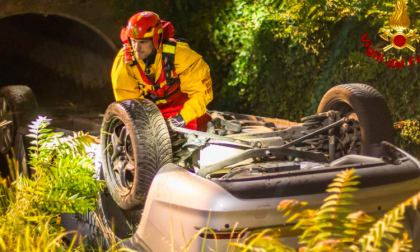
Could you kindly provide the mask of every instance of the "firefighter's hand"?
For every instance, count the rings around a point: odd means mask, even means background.
[[[180,127],[185,127],[185,121],[181,115],[182,114],[179,114],[174,117],[169,118],[168,121],[171,126]]]

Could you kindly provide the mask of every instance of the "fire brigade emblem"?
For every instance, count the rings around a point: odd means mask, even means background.
[[[133,28],[131,32],[131,37],[137,37],[139,34],[137,30],[137,23]]]
[[[390,41],[390,44],[384,47],[383,50],[387,51],[392,48],[400,50],[406,48],[407,48],[414,52],[417,50],[408,43],[414,41],[420,36],[417,33],[417,29],[409,29],[410,25],[410,21],[404,0],[397,0],[396,5],[389,21],[389,25],[390,29],[386,29],[382,28],[383,33],[379,36],[387,41]]]

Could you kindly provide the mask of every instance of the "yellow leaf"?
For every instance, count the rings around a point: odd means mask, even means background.
[[[324,199],[324,202],[335,199],[338,199],[338,194],[333,194]]]
[[[337,201],[331,200],[332,201],[328,201],[322,205],[320,209],[323,209],[330,206],[335,206],[337,205]]]
[[[343,187],[343,183],[338,182],[334,182],[332,183],[327,187],[341,187],[339,188]]]
[[[335,187],[333,188],[327,189],[326,191],[330,193],[340,193],[341,192],[340,188]]]

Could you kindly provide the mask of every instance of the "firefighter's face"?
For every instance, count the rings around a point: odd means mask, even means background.
[[[145,59],[153,52],[154,48],[153,42],[151,38],[146,38],[148,39],[131,39],[132,46],[136,57],[141,60],[143,60]]]

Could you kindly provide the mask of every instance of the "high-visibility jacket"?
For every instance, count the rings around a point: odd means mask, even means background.
[[[117,101],[125,99],[148,98],[153,97],[157,99],[152,99],[161,111],[165,119],[176,116],[179,112],[186,123],[187,128],[197,129],[197,125],[206,115],[206,105],[213,99],[212,84],[209,67],[198,53],[190,49],[187,43],[170,41],[169,43],[163,43],[157,52],[155,58],[155,62],[148,67],[147,72],[145,69],[145,63],[141,60],[136,59],[133,64],[126,64],[123,49],[121,49],[114,61],[111,74],[114,94]],[[164,59],[162,59],[163,52],[174,54],[173,69],[170,75],[173,82],[168,84],[165,77]],[[170,97],[165,97],[165,92]]]

